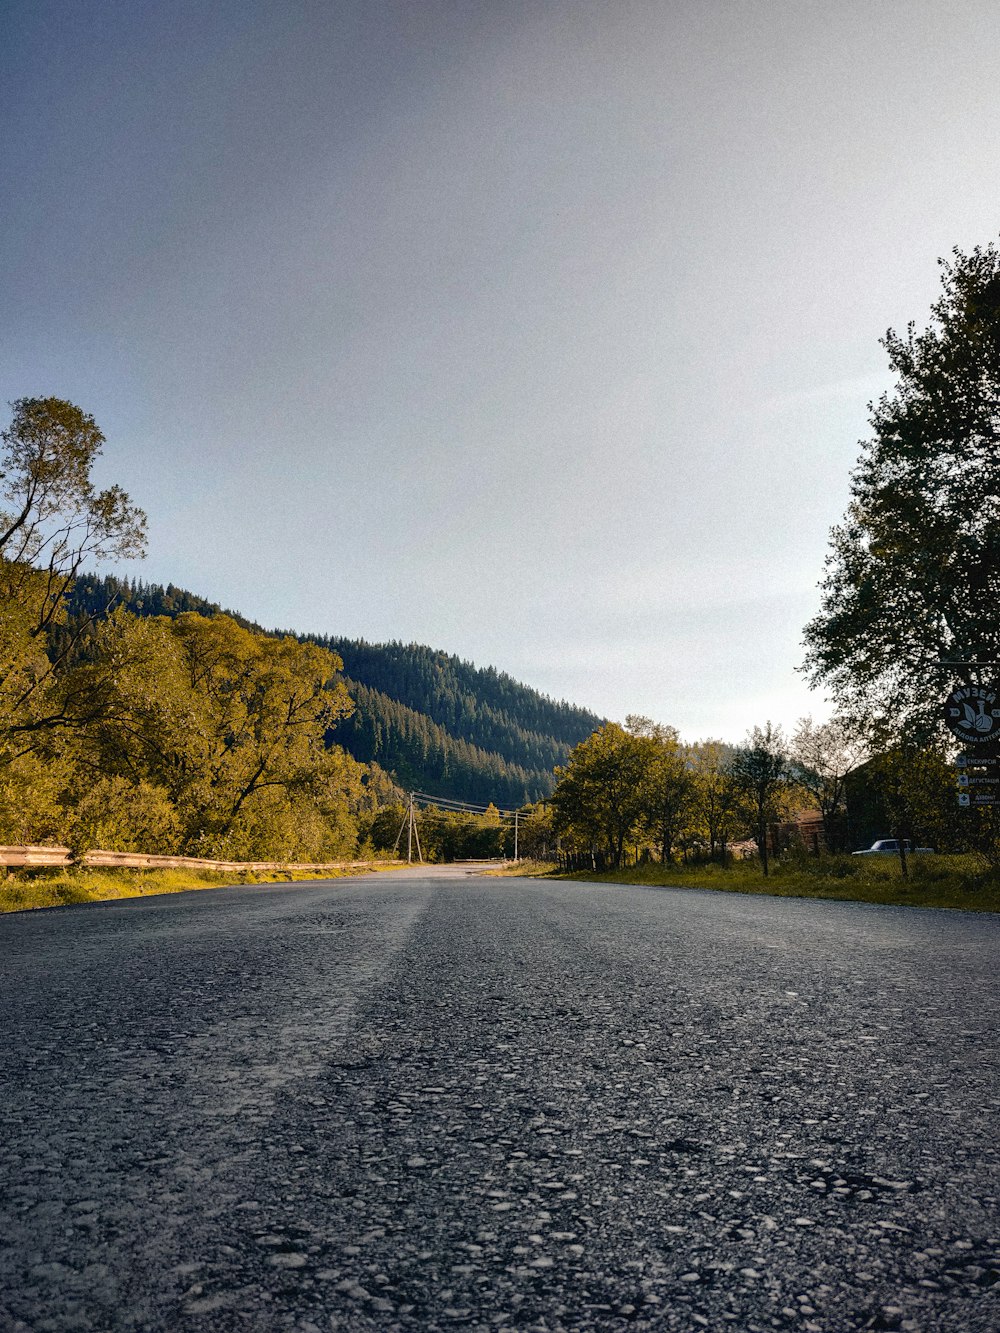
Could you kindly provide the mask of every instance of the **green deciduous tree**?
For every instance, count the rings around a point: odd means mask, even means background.
[[[247,859],[323,859],[355,853],[359,832],[394,790],[387,776],[328,744],[330,729],[352,709],[336,655],[313,643],[255,632],[222,615],[179,614],[174,620],[140,620],[121,611],[108,614],[124,585],[82,577],[84,563],[142,555],[146,520],[120,487],[97,490],[91,472],[105,441],[93,418],[71,403],[49,397],[15,401],[0,453],[0,842],[62,841],[79,851],[101,843],[107,850],[188,851]],[[183,593],[158,590],[171,613],[202,605]],[[84,604],[69,604],[83,583],[90,589]]]
[[[666,864],[670,861],[674,846],[688,827],[692,812],[695,783],[687,747],[681,744],[676,728],[655,723],[644,717],[630,715],[626,720],[626,729],[643,743],[644,768],[641,787],[642,823],[647,836],[658,847],[661,863]]]
[[[334,808],[363,799],[360,766],[331,756],[325,748],[325,731],[352,706],[338,675],[339,658],[311,644],[254,634],[227,617],[205,618],[190,612],[173,619],[137,619],[118,612],[97,628],[93,659],[65,675],[59,688],[76,715],[81,767],[99,776],[119,776],[163,790],[180,816],[182,846],[190,852],[228,856],[283,855],[295,840],[295,803],[309,796],[311,808],[330,821]]]
[[[181,826],[178,813],[165,791],[144,780],[137,783],[120,776],[102,776],[85,782],[77,793],[70,820],[66,821],[69,846],[77,854],[93,849],[127,852],[155,852],[159,854],[171,854],[180,851]]]
[[[66,843],[68,836],[68,823],[62,797],[75,776],[72,763],[61,753],[42,754],[31,752],[19,756],[0,766],[0,845],[11,845],[50,843]]]
[[[726,843],[731,840],[740,817],[740,794],[732,773],[733,746],[718,740],[709,739],[690,746],[690,761],[694,782],[691,806],[692,832],[707,846],[710,858],[714,860],[718,854],[724,860]]]
[[[806,626],[806,668],[814,683],[828,688],[842,711],[893,738],[906,728],[913,734],[932,734],[953,672],[939,661],[1000,662],[1000,253],[993,244],[942,262],[943,293],[932,307],[929,327],[919,333],[912,323],[902,336],[890,330],[883,341],[898,385],[872,408],[872,432],[852,477],[851,500],[845,521],[833,531],[819,614]]]
[[[904,740],[874,757],[865,767],[865,779],[875,786],[887,819],[891,836],[898,840],[902,875],[908,877],[907,840],[913,844],[929,838],[936,844],[955,838],[958,811],[956,806],[954,772],[939,749]]]
[[[0,514],[0,555],[9,563],[43,569],[50,575],[49,597],[42,605],[42,614],[49,614],[52,602],[64,593],[84,561],[113,557],[124,558],[142,555],[145,542],[145,515],[131,504],[125,492],[117,485],[99,492],[94,489],[89,473],[106,440],[92,417],[73,404],[54,398],[23,398],[12,404],[13,419],[2,435],[2,492],[6,510]]]
[[[744,806],[760,856],[764,876],[769,874],[768,828],[781,818],[784,797],[789,787],[789,769],[784,737],[780,727],[775,727],[768,721],[764,728],[754,727],[748,735],[746,743],[734,751],[731,767],[734,781],[743,801]]]
[[[649,749],[643,737],[634,735],[617,723],[607,723],[573,749],[564,768],[557,768],[557,786],[551,797],[555,830],[585,848],[592,846],[606,850],[615,866],[622,865],[625,846],[638,827],[646,805],[645,783]]]
[[[50,632],[62,617],[66,596],[85,561],[141,556],[145,540],[145,518],[118,486],[97,492],[89,475],[105,441],[93,418],[71,403],[53,398],[23,398],[12,404],[13,420],[2,434],[0,536],[0,764],[45,746],[48,734],[64,725],[66,719],[49,694],[74,641],[71,635],[56,655],[50,651]]]
[[[541,802],[524,807],[521,811],[518,824],[518,853],[521,858],[547,860],[553,855],[555,843],[555,835],[553,827],[552,812],[547,803]],[[513,830],[508,824],[505,849],[508,855],[513,855]]]

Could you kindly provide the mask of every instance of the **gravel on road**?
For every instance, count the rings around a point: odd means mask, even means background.
[[[7,916],[0,923],[3,1086],[0,1090],[0,1329],[13,1333],[421,1330],[766,1330],[994,1333],[1000,1329],[997,1018],[1000,917],[861,905],[414,871],[361,880],[224,890]]]

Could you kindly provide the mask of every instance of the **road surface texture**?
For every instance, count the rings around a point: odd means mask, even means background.
[[[25,1331],[434,1330],[899,1330],[973,1332],[1000,1330],[997,1029],[999,917],[656,889],[485,878],[451,870],[302,885],[237,888],[22,914],[0,919],[3,1087],[0,1106],[0,1329]]]

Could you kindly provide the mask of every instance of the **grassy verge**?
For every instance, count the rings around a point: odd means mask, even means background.
[[[555,864],[551,862],[529,859],[524,859],[519,861],[507,863],[484,871],[484,875],[491,877],[500,877],[511,876],[535,878],[540,877],[553,877],[557,871]]]
[[[823,857],[781,862],[772,867],[772,873],[766,878],[755,861],[735,862],[724,869],[717,865],[644,865],[603,873],[581,872],[561,875],[554,866],[510,869],[499,873],[541,875],[561,879],[654,886],[695,887],[734,893],[856,901],[888,905],[903,905],[1000,913],[1000,875],[977,857],[971,855],[913,857],[910,861],[910,879],[903,880],[898,859],[894,857]]]
[[[257,884],[343,877],[367,873],[363,868],[345,868],[321,873],[272,872],[251,874],[244,872],[225,873],[192,869],[134,870],[51,870],[38,869],[10,874],[0,882],[0,913],[118,899],[142,897],[233,885]]]

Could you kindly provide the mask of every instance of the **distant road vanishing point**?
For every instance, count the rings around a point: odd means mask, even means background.
[[[809,1333],[870,1329],[994,1333],[1000,1328],[997,1026],[1000,917],[843,903],[483,877],[462,868],[420,868],[357,880],[235,888],[5,916],[1,921],[0,1329],[6,1332],[437,1330],[804,1330]]]

